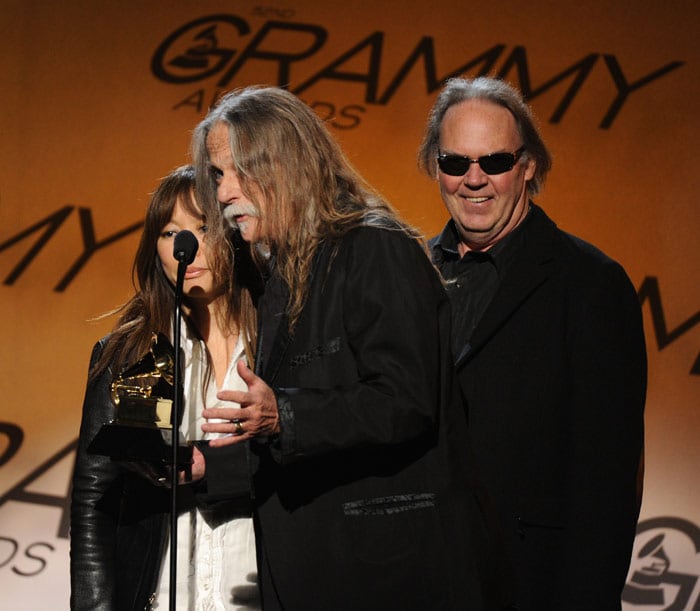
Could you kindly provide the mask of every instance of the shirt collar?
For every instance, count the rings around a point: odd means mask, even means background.
[[[528,204],[528,212],[523,220],[516,228],[486,251],[478,254],[482,257],[486,257],[492,259],[499,272],[511,263],[524,239],[525,228],[531,217],[532,205]],[[458,248],[459,236],[454,220],[450,219],[442,231],[435,239],[431,248],[435,262],[454,261],[461,259]]]

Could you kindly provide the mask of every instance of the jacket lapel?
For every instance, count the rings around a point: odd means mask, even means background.
[[[285,356],[291,340],[288,330],[288,319],[286,311],[281,317],[273,343],[271,351],[264,371],[262,371],[259,360],[256,367],[256,373],[270,384],[272,384],[279,370],[279,368]]]
[[[289,322],[288,313],[286,307],[277,326],[276,334],[272,344],[272,349],[263,372],[259,359],[256,365],[256,374],[263,378],[268,384],[273,384],[289,349],[292,339],[289,332]],[[322,243],[315,254],[307,286],[307,305],[309,300],[313,299],[318,289],[318,283],[314,282],[318,271],[328,265],[328,258],[330,249],[327,244]],[[308,309],[305,305],[297,322],[297,329],[302,328],[307,322],[307,313]],[[258,346],[263,345],[261,335],[263,326],[259,324]]]
[[[518,255],[518,259],[512,263],[502,281],[496,294],[478,324],[470,340],[457,355],[455,365],[459,368],[468,362],[492,338],[519,307],[546,282],[553,271],[552,240],[556,226],[546,216],[542,210],[533,205],[532,215],[525,238],[525,244]]]

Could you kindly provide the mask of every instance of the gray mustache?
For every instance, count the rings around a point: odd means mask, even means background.
[[[235,219],[236,215],[247,215],[251,217],[258,217],[259,214],[256,208],[250,204],[229,204],[224,207],[222,213],[225,220],[233,227],[237,229],[238,225]]]

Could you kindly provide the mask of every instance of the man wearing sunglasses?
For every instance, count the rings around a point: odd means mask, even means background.
[[[493,496],[515,579],[517,609],[524,611],[618,611],[631,553],[641,494],[643,416],[646,388],[646,356],[640,307],[635,291],[622,267],[591,245],[560,230],[532,200],[543,185],[552,159],[536,128],[530,109],[516,89],[495,78],[449,80],[433,106],[419,154],[420,167],[436,180],[451,220],[430,245],[432,258],[446,280],[453,308],[452,349],[482,478]]]

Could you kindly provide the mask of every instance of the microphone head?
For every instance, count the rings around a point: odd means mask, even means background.
[[[194,261],[198,248],[198,241],[192,232],[187,230],[177,231],[175,237],[173,254],[174,258],[180,262],[188,265]]]

